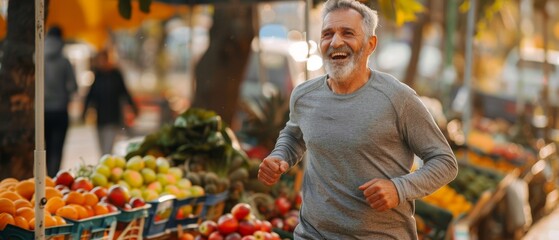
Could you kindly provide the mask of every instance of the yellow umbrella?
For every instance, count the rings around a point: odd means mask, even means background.
[[[126,19],[120,16],[118,9],[118,0],[51,0],[49,4],[48,15],[46,22],[47,29],[52,26],[59,26],[63,29],[64,38],[69,39],[83,40],[89,43],[97,49],[103,48],[108,38],[109,31],[120,29],[128,29],[138,27],[144,21],[150,19],[161,20],[166,19],[176,14],[188,11],[188,7],[184,6],[172,5],[159,2],[152,2],[149,13],[140,12],[138,1],[133,1],[131,19]]]

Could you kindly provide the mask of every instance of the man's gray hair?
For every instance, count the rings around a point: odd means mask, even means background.
[[[378,18],[377,11],[373,10],[367,6],[355,0],[328,0],[324,5],[322,12],[322,19],[326,18],[326,15],[334,11],[342,9],[351,9],[355,10],[361,14],[363,18],[363,30],[367,38],[375,36],[375,32],[378,24]]]

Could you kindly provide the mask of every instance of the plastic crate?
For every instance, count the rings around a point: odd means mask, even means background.
[[[175,200],[174,205],[174,210],[172,214],[172,217],[169,221],[167,228],[172,231],[176,231],[179,226],[184,229],[189,229],[196,228],[201,221],[201,216],[206,200],[206,196],[202,196],[198,197],[194,197]]]
[[[146,206],[136,208],[131,210],[122,210],[121,208],[121,213],[117,215],[117,223],[113,240],[114,239],[121,240],[142,239],[143,235],[144,225],[145,227],[145,221],[148,216],[148,210],[152,206],[149,204],[144,205]]]
[[[227,200],[229,196],[229,192],[228,191],[224,191],[224,192],[216,194],[207,194],[206,197],[205,201],[203,205],[202,211],[200,215],[201,216],[201,220],[210,220],[217,221],[218,219],[223,213],[225,205],[225,201]]]
[[[174,203],[177,197],[170,195],[166,195],[148,203],[152,206],[148,210],[148,215],[146,219],[143,234],[144,238],[156,238],[159,236],[165,235],[168,232],[167,227],[168,222],[171,217],[174,210]]]
[[[34,231],[25,229],[9,224],[3,229],[5,230],[0,231],[0,240],[25,240],[34,239],[35,235]],[[71,224],[66,224],[66,225],[50,227],[45,229],[45,239],[49,240],[50,239],[56,240],[61,239],[69,239],[72,233],[72,229],[73,225]]]
[[[76,240],[86,240],[93,239],[112,240],[115,232],[117,220],[116,216],[121,213],[120,212],[115,212],[104,215],[96,216],[86,219],[76,220],[65,218],[66,221],[73,224],[72,228],[71,239]]]

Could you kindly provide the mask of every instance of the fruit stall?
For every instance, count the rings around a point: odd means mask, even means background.
[[[299,221],[301,168],[295,167],[281,177],[279,184],[268,187],[257,180],[258,165],[269,150],[260,146],[249,146],[241,142],[214,112],[201,109],[190,109],[176,118],[174,123],[138,139],[129,140],[122,154],[104,154],[95,165],[80,165],[73,169],[62,170],[53,178],[45,177],[45,236],[50,239],[293,239],[293,232]],[[549,198],[555,190],[554,180],[546,174],[557,156],[554,145],[543,146],[538,153],[511,141],[497,140],[494,135],[477,128],[470,136],[467,142],[459,146],[453,140],[451,131],[449,135],[459,163],[459,172],[454,180],[430,195],[416,201],[415,217],[419,239],[512,239],[522,234],[538,216],[543,216],[549,209]],[[34,238],[35,179],[9,179],[0,180],[0,240]]]

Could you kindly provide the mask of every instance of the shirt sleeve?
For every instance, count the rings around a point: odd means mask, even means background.
[[[289,119],[284,128],[281,130],[274,149],[269,156],[274,156],[280,158],[289,163],[290,167],[292,167],[298,163],[302,158],[306,150],[306,146],[303,138],[303,134],[299,126],[299,122],[298,117],[296,113],[295,104],[297,98],[295,92],[291,97],[290,104],[290,108]]]
[[[414,93],[404,101],[398,108],[398,122],[401,136],[413,152],[416,155],[424,161],[423,166],[417,170],[409,174],[391,179],[394,183],[398,191],[400,203],[411,200],[417,199],[428,195],[450,182],[456,177],[458,170],[458,165],[454,154],[442,132],[436,124],[432,116],[416,94]]]

